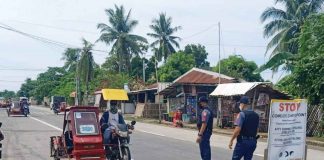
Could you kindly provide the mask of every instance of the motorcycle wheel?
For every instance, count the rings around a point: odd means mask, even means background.
[[[131,160],[131,156],[130,149],[127,147],[123,147],[122,149],[121,147],[122,157],[121,156],[120,160]]]

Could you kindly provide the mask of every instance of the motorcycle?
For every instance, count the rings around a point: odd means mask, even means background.
[[[126,124],[118,124],[116,129],[112,131],[112,135],[111,137],[110,144],[105,145],[106,155],[107,159],[112,160],[131,160],[131,153],[129,147],[130,140],[130,136],[128,135],[132,134],[132,130],[134,129],[134,125],[136,124],[136,121],[132,121],[131,124],[132,125]]]
[[[60,114],[60,109],[58,105],[59,104],[53,104],[52,109],[55,115],[56,113],[58,115],[59,112]]]
[[[0,142],[4,139],[4,135],[2,133],[0,129],[0,141]],[[0,159],[2,159],[2,143],[0,143],[0,154]],[[0,122],[0,127],[1,129],[2,123],[2,122]]]
[[[23,114],[26,118],[29,113],[29,108],[27,104],[24,104],[23,107]]]

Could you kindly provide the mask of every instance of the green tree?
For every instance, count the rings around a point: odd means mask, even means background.
[[[151,75],[155,73],[155,69],[154,60],[153,62],[152,58],[149,60],[144,57],[135,56],[132,60],[131,63],[132,67],[132,71],[131,74],[132,78],[144,80],[143,77],[143,62],[144,60],[145,74],[145,81],[147,81],[153,76]]]
[[[119,65],[118,64],[119,70],[119,74],[123,70],[127,72],[130,70],[130,61],[133,55],[138,55],[136,54],[142,53],[143,47],[148,42],[145,38],[134,34],[130,34],[135,27],[139,21],[131,19],[131,9],[126,14],[123,6],[117,7],[119,6],[115,5],[115,9],[106,9],[105,11],[109,19],[109,25],[100,22],[97,26],[98,29],[100,29],[101,35],[98,40],[103,42],[108,45],[112,44],[112,48],[109,54],[116,54],[118,59]]]
[[[72,71],[76,71],[76,65],[78,57],[78,55],[80,51],[80,49],[72,48],[68,48],[64,51],[62,59],[60,59],[65,61],[63,68],[64,68],[68,71],[70,72]]]
[[[6,99],[15,97],[16,95],[14,91],[4,90],[2,91],[0,91],[0,97],[2,97],[6,98]]]
[[[58,95],[66,97],[67,99],[68,104],[73,105],[74,103],[74,99],[70,98],[70,92],[71,94],[74,90],[75,91],[76,84],[75,83],[75,71],[73,72],[69,72],[62,77],[60,82],[58,86],[57,86],[51,91],[51,95]]]
[[[281,80],[277,85],[280,89],[288,92],[299,98],[307,98],[310,104],[314,104],[316,105],[320,104],[324,105],[324,75],[323,77],[324,69],[324,64],[323,66],[324,58],[324,14],[312,16],[307,20],[302,28],[302,31],[299,37],[299,52],[295,67],[291,74]]]
[[[136,56],[132,58],[131,63],[132,70],[130,75],[135,78],[140,79],[138,78],[143,79],[143,60],[140,56]]]
[[[101,70],[103,69],[99,70],[98,74],[93,82],[94,90],[98,90],[104,88],[119,88],[117,89],[123,88],[125,83],[130,83],[132,80],[130,76],[129,78],[129,75],[124,73],[118,74],[120,73],[112,73],[106,70]]]
[[[271,69],[276,72],[280,66],[284,64],[284,69],[289,71],[293,69],[294,64],[293,63],[296,58],[295,56],[298,52],[298,36],[301,30],[301,28],[307,18],[312,14],[320,12],[322,5],[324,1],[322,0],[275,0],[276,4],[281,3],[284,7],[284,9],[280,9],[273,7],[269,7],[262,13],[261,18],[261,22],[268,22],[264,27],[264,36],[271,39],[267,46],[267,52],[271,51],[270,60],[259,69],[258,72],[261,72],[267,69]]]
[[[39,102],[41,102],[42,101],[44,97],[50,97],[51,95],[52,90],[59,85],[60,85],[62,77],[66,74],[66,70],[65,72],[64,68],[58,67],[49,67],[47,71],[43,73],[39,74],[36,80],[34,85],[35,85],[34,89],[30,92],[32,93],[31,95]]]
[[[160,81],[165,82],[171,82],[183,74],[188,71],[195,66],[195,60],[192,54],[186,54],[182,52],[178,52],[173,54],[167,59],[167,62],[160,68],[158,70],[159,77]]]
[[[260,81],[264,81],[263,80],[260,74],[254,74],[253,71],[258,68],[258,67],[255,62],[251,61],[246,61],[242,56],[238,55],[232,55],[227,58],[220,61],[221,65],[221,74],[223,74],[236,78],[240,78],[250,82]],[[216,72],[220,71],[219,70],[219,64],[217,64],[212,70]]]
[[[83,40],[83,47],[81,50],[81,57],[79,63],[79,74],[81,79],[85,85],[85,95],[84,104],[87,105],[88,105],[89,86],[89,82],[93,80],[94,76],[94,69],[95,65],[96,65],[91,51],[94,45],[84,39]]]
[[[34,80],[29,79],[31,78],[27,78],[23,84],[21,86],[19,91],[17,92],[17,96],[20,97],[30,97],[34,96],[33,91],[36,87],[36,81]]]
[[[102,69],[108,71],[112,73],[118,73],[119,69],[119,66],[118,59],[117,55],[113,54],[111,55],[110,56],[106,58],[105,62],[101,65]]]
[[[171,25],[172,21],[172,17],[167,17],[165,13],[159,13],[159,18],[152,21],[152,25],[148,26],[153,30],[153,33],[148,33],[147,35],[155,39],[157,39],[150,46],[154,48],[157,47],[156,50],[156,56],[159,61],[161,61],[163,56],[165,62],[167,60],[168,56],[172,55],[171,54],[176,52],[176,51],[173,46],[174,45],[179,48],[179,43],[176,41],[181,39],[179,38],[181,37],[173,36],[174,33],[180,29],[181,29],[181,26],[172,27]]]
[[[191,45],[186,45],[184,50],[183,52],[187,54],[192,54],[194,56],[196,65],[195,66],[199,68],[203,68],[208,69],[210,67],[210,63],[207,60],[208,53],[206,52],[205,48],[206,47],[199,44],[197,45],[193,44],[189,44]]]

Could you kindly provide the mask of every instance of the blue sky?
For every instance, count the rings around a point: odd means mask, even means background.
[[[263,64],[268,58],[264,54],[267,40],[263,38],[262,30],[263,26],[260,21],[259,18],[263,10],[268,7],[274,5],[274,1],[270,0],[251,0],[247,1],[239,0],[154,0],[62,0],[0,0],[0,22],[25,32],[76,46],[81,46],[81,39],[82,37],[94,43],[100,35],[96,27],[97,23],[102,22],[107,23],[107,18],[103,9],[114,7],[114,4],[123,5],[127,10],[132,8],[132,18],[140,22],[132,33],[144,36],[150,41],[153,41],[145,35],[150,31],[149,26],[153,18],[157,17],[160,12],[164,12],[173,18],[173,24],[182,26],[183,29],[177,32],[177,36],[182,36],[181,49],[187,44],[196,43],[204,44],[209,54],[208,59],[213,66],[218,62],[218,30],[217,23],[221,21],[221,58],[225,58],[234,53],[243,55],[247,60],[253,60],[259,65]],[[35,79],[40,72],[50,66],[62,66],[63,62],[61,60],[63,48],[48,45],[6,30],[0,28],[0,89],[19,90],[21,83],[28,77]],[[266,71],[261,75],[266,79],[276,82],[282,73],[277,74],[272,78],[272,71]],[[100,65],[108,54],[100,52],[95,52],[95,59]],[[110,50],[110,46],[107,46],[101,43],[97,43],[95,48],[101,50]],[[5,69],[36,69],[39,71],[24,71],[2,70]]]

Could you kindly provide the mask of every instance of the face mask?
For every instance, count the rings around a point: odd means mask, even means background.
[[[111,106],[110,111],[111,113],[116,114],[118,111],[117,106]]]
[[[243,110],[244,105],[242,104],[241,103],[239,107],[242,112]]]

